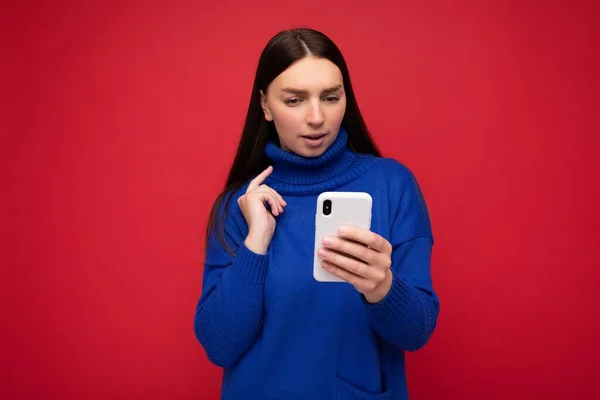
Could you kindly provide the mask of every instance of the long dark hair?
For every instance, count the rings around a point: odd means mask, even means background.
[[[360,112],[352,87],[347,66],[341,52],[334,42],[321,32],[306,27],[279,32],[268,42],[259,59],[245,123],[236,154],[225,185],[212,207],[206,230],[207,242],[212,229],[216,234],[218,242],[231,254],[233,254],[226,241],[224,228],[228,205],[233,194],[251,178],[257,175],[269,166],[269,160],[264,153],[265,144],[270,140],[279,141],[273,122],[266,121],[261,105],[261,89],[265,94],[270,83],[293,63],[307,56],[313,56],[330,60],[339,68],[343,77],[343,84],[346,97],[346,109],[342,124],[348,134],[348,144],[355,153],[371,154],[380,157],[381,155],[370,135]],[[218,211],[225,201],[222,213]]]

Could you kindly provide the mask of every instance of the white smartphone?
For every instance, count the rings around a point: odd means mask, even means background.
[[[340,236],[338,230],[341,225],[350,225],[370,230],[372,210],[372,198],[368,193],[362,192],[324,192],[319,195],[317,200],[315,222],[315,233],[313,273],[314,279],[320,282],[344,282],[343,280],[331,274],[323,269],[321,265],[322,261],[316,252],[323,247],[322,240],[327,236]]]

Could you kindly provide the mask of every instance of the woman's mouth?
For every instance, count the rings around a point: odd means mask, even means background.
[[[318,147],[324,143],[326,134],[315,134],[311,135],[303,135],[302,137],[307,145],[311,147]]]

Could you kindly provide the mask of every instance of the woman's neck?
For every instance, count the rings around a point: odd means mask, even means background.
[[[290,184],[303,185],[308,185],[324,181],[331,178],[351,165],[357,155],[348,148],[348,135],[344,128],[340,128],[336,139],[324,153],[316,157],[304,157],[290,151],[283,150],[279,145],[272,141],[268,142],[265,148],[265,154],[272,161],[274,169],[270,177],[273,180]]]

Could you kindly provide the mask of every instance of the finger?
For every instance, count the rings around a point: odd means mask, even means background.
[[[271,188],[271,190],[273,190],[273,191],[278,197],[283,206],[287,206],[287,203],[286,202],[280,194],[276,191],[275,190]]]
[[[370,248],[361,243],[338,237],[326,237],[323,241],[324,246],[334,251],[347,254],[356,258],[370,265],[375,265],[378,257],[382,256],[382,254]]]
[[[264,203],[268,203],[270,207],[272,215],[278,216],[280,213],[278,200],[276,198],[271,192],[265,189],[262,191],[257,191],[253,192],[258,195],[260,200]]]
[[[353,226],[349,226],[340,226],[339,232],[342,237],[359,242],[378,252],[387,253],[392,253],[392,246],[388,241],[379,235],[367,229]]]
[[[266,178],[270,175],[273,170],[273,166],[269,166],[260,174],[252,180],[251,181],[246,191],[246,193],[247,193],[253,190],[257,187],[261,185]]]
[[[283,200],[279,194],[273,189],[268,186],[263,184],[259,187],[263,187],[268,190],[269,190],[272,195],[277,199],[278,203],[279,211],[282,212],[283,212],[283,204],[282,202]]]
[[[339,266],[328,261],[323,261],[322,264],[323,269],[333,275],[338,277],[356,287],[363,287],[369,281],[362,277],[358,276]]]
[[[336,276],[354,286],[357,291],[364,294],[374,291],[378,286],[377,282],[372,280],[366,279],[359,276],[353,274],[337,265],[324,261],[322,264],[323,269],[335,276]]]
[[[271,193],[269,193],[268,200],[269,206],[270,204],[271,211],[274,216],[278,216],[282,213],[282,209],[277,198]]]
[[[266,185],[260,185],[258,188],[254,189],[255,194],[256,193],[262,193],[267,194],[273,198],[275,202],[276,206],[274,207],[277,209],[278,213],[282,213],[283,212],[283,208],[279,200],[276,196],[273,190]]]
[[[375,277],[373,272],[378,270],[360,261],[335,252],[333,251],[321,248],[318,252],[319,257],[326,261],[346,270],[354,275],[364,278],[370,279]]]
[[[287,204],[280,194],[274,189],[267,185],[263,184],[260,186],[263,186],[271,190],[281,203],[284,206],[288,205]]]

